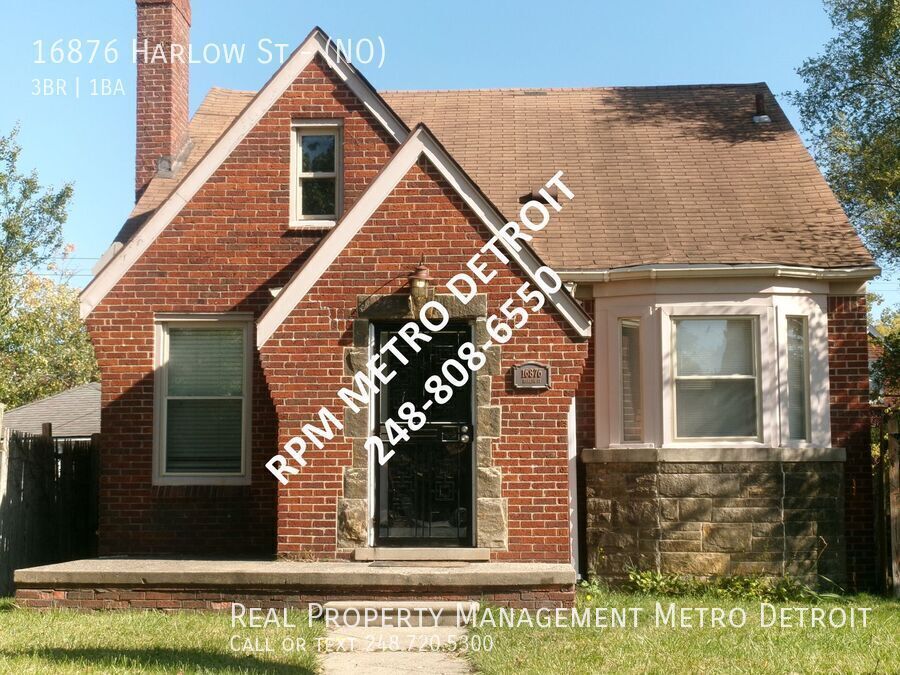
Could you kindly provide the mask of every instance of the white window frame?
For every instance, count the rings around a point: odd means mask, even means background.
[[[291,148],[290,229],[325,229],[332,228],[340,218],[343,204],[343,121],[339,119],[327,120],[293,120],[291,131]],[[302,153],[301,149],[302,137],[311,135],[335,135],[335,172],[302,172]],[[335,178],[335,214],[325,214],[305,215],[301,213],[302,203],[302,179],[307,178],[331,178]]]
[[[637,316],[621,316],[616,319],[617,355],[617,378],[618,420],[618,437],[622,445],[643,445],[645,441],[643,387],[643,378],[644,362],[642,344],[645,327],[641,317]],[[639,440],[626,440],[624,424],[624,384],[622,376],[622,368],[623,348],[622,333],[625,322],[635,324],[638,331],[638,351],[637,356],[640,399],[637,402],[640,412],[641,426]]]
[[[770,306],[750,304],[730,305],[713,304],[699,305],[668,305],[661,308],[661,346],[663,357],[663,447],[683,448],[688,447],[722,448],[773,447],[777,437],[777,415],[768,414],[766,403],[777,400],[777,349],[774,332],[774,308]],[[755,319],[754,352],[757,386],[756,398],[757,410],[757,435],[753,437],[710,437],[706,438],[678,437],[676,431],[676,400],[675,389],[676,357],[674,341],[675,332],[674,321],[681,318],[715,319],[742,318]]]
[[[803,357],[803,375],[805,396],[804,417],[805,437],[798,439],[791,436],[789,413],[790,395],[789,356],[786,351],[785,367],[782,371],[783,389],[782,400],[784,404],[783,420],[785,425],[784,432],[784,442],[808,442],[811,432],[810,397],[811,385],[809,371],[809,332],[808,317],[804,315],[791,314],[784,317],[785,326],[784,337],[784,349],[788,347],[787,341],[788,337],[787,322],[793,319],[802,319],[803,332],[802,341],[805,346]]]
[[[830,391],[830,382],[828,362],[828,334],[826,300],[813,295],[803,296],[779,296],[774,299],[777,315],[779,390],[780,446],[785,447],[811,449],[831,448]],[[788,384],[787,317],[801,317],[806,319],[807,439],[790,438],[788,402]]]
[[[253,315],[248,313],[225,313],[221,314],[181,314],[173,315],[161,314],[154,317],[155,350],[154,359],[153,481],[153,485],[246,485],[251,483],[251,465],[250,461],[251,445],[253,343]],[[244,378],[242,416],[242,440],[241,469],[239,473],[166,473],[165,451],[167,402],[168,398],[168,383],[169,331],[171,327],[186,327],[224,329],[240,328],[243,332],[244,344]]]
[[[652,307],[645,305],[628,305],[612,307],[598,312],[595,318],[596,331],[595,360],[597,367],[596,377],[598,389],[595,404],[597,408],[596,419],[606,422],[605,426],[598,423],[596,433],[598,446],[618,449],[654,448],[657,442],[655,430],[658,426],[659,360],[655,337],[655,315]],[[620,329],[621,321],[629,319],[639,321],[640,365],[642,419],[642,441],[624,441],[624,431],[622,426],[621,335]],[[599,382],[607,382],[608,386],[602,387]]]

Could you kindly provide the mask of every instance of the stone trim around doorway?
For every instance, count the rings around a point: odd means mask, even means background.
[[[492,379],[501,375],[502,347],[495,345],[483,351],[488,361],[475,376],[474,389],[475,404],[474,471],[476,505],[475,532],[475,547],[482,549],[508,550],[508,515],[507,500],[502,497],[502,469],[494,464],[492,450],[494,440],[500,438],[502,427],[501,407],[492,403]],[[346,409],[343,420],[345,437],[352,439],[352,462],[343,472],[343,496],[338,500],[336,518],[337,528],[337,547],[342,550],[369,548],[369,507],[368,502],[370,469],[365,443],[370,431],[368,407],[361,407],[358,413]],[[348,377],[363,369],[369,357],[369,341],[371,322],[379,320],[411,320],[414,316],[411,297],[405,294],[357,296],[357,317],[353,322],[353,346],[344,348],[344,372]],[[473,321],[475,344],[484,344],[488,339],[485,323],[487,315],[487,296],[479,293],[466,305],[450,294],[432,294],[430,298],[446,308],[451,319]]]

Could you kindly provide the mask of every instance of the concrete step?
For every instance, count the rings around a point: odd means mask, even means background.
[[[393,626],[419,628],[430,628],[436,626],[456,626],[463,623],[468,616],[478,612],[480,604],[475,601],[424,601],[334,601],[325,603],[320,618],[326,621],[327,627],[374,627]]]

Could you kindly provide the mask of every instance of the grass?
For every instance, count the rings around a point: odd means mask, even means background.
[[[827,610],[836,607],[872,607],[867,628],[762,628],[759,624],[760,602],[723,600],[715,598],[669,598],[601,591],[579,594],[579,607],[642,607],[638,628],[499,628],[484,626],[475,629],[472,634],[494,638],[492,651],[469,651],[468,656],[478,672],[490,674],[533,673],[663,673],[667,674],[705,672],[728,673],[900,673],[900,602],[867,596],[858,596],[841,600],[823,600],[816,605]],[[677,607],[743,607],[749,614],[744,628],[677,628],[655,625],[656,601],[666,608],[673,601]],[[810,606],[807,602],[775,603],[776,607]]]
[[[215,673],[219,674],[292,673],[316,673],[316,638],[324,634],[321,622],[308,627],[305,613],[291,611],[289,618],[296,628],[232,628],[228,612],[184,612],[166,613],[155,611],[78,612],[69,610],[37,611],[16,609],[8,602],[0,601],[0,672],[21,675],[52,673]],[[229,640],[236,634],[243,638],[258,639],[261,647],[265,637],[274,653],[232,651]],[[282,648],[285,637],[306,639],[306,651],[285,652]]]
[[[505,628],[480,626],[469,637],[470,646],[489,636],[494,640],[492,651],[467,651],[473,666],[482,673],[652,673],[721,673],[846,672],[900,673],[900,602],[866,596],[820,601],[817,607],[872,607],[867,628],[760,628],[759,603],[707,597],[674,598],[596,591],[579,594],[579,608],[641,607],[638,628]],[[229,613],[204,612],[117,611],[113,612],[37,611],[17,609],[11,602],[0,599],[0,672],[21,675],[55,673],[313,673],[317,668],[315,639],[325,634],[319,621],[308,627],[305,613],[290,612],[290,620],[297,628],[231,629]],[[656,601],[667,607],[672,601],[679,607],[743,607],[749,616],[744,628],[677,628],[654,625]],[[234,635],[263,643],[266,637],[273,652],[246,653],[229,648]],[[305,638],[307,651],[283,651],[284,638]],[[804,602],[775,604],[780,607],[809,606]]]

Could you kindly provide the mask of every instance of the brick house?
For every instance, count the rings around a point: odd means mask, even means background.
[[[822,575],[862,588],[874,580],[870,461],[867,440],[868,381],[865,285],[878,271],[766,84],[574,89],[377,92],[316,28],[258,92],[213,89],[188,121],[188,66],[178,60],[138,64],[136,206],[80,298],[103,376],[100,552],[126,556],[269,557],[369,571],[362,561],[455,561],[499,574],[525,564],[620,579],[628,566],[701,575],[744,573]],[[137,0],[138,36],[163,45],[187,43],[191,19],[189,0]],[[570,600],[573,575],[528,582],[543,603]],[[38,603],[60,580],[36,573],[19,575],[20,596]],[[457,295],[447,284],[463,272],[474,283],[456,283]],[[485,593],[475,582],[459,594]]]

